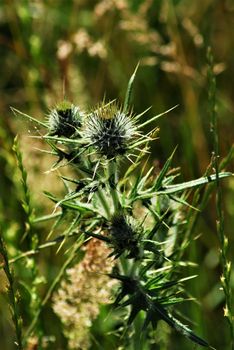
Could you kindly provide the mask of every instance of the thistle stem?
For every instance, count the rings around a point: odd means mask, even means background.
[[[115,161],[111,161],[108,165],[108,174],[110,193],[113,202],[114,212],[115,213],[117,213],[119,211],[120,207],[120,203],[118,194],[117,189],[118,176],[117,169],[117,162]]]
[[[110,210],[109,205],[103,192],[103,190],[98,189],[97,194],[99,200],[101,204],[106,215],[106,218],[109,219],[110,219],[111,215],[111,211]]]

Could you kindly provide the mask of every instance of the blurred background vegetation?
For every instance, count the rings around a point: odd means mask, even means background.
[[[206,55],[208,46],[212,46],[215,62],[214,70],[217,76],[217,105],[220,140],[220,158],[226,156],[232,146],[234,118],[234,49],[234,0],[67,0],[46,1],[2,0],[0,4],[0,77],[1,98],[0,103],[0,223],[10,256],[30,248],[29,242],[19,243],[25,229],[25,214],[21,204],[23,195],[19,172],[12,148],[14,136],[19,133],[20,145],[32,195],[32,204],[36,214],[51,213],[51,204],[43,196],[43,190],[60,191],[60,185],[55,174],[44,174],[49,168],[47,156],[37,151],[41,143],[28,137],[34,126],[14,116],[10,109],[12,106],[39,119],[43,118],[56,103],[65,97],[85,110],[101,101],[105,95],[106,100],[118,98],[122,101],[129,78],[140,60],[140,66],[134,88],[134,110],[137,114],[152,105],[150,115],[158,114],[179,103],[179,107],[159,121],[160,137],[153,145],[152,159],[158,168],[167,159],[176,145],[178,145],[173,165],[182,167],[180,180],[189,180],[203,175],[210,163],[212,148],[208,107],[207,62]],[[187,257],[199,265],[192,271],[200,276],[188,284],[191,294],[199,300],[200,306],[192,304],[185,305],[185,313],[194,320],[197,332],[218,349],[229,349],[230,342],[228,326],[223,316],[224,299],[220,287],[220,273],[218,244],[216,229],[215,201],[213,197],[197,223],[196,234],[202,236],[190,245]],[[37,255],[39,270],[47,282],[40,281],[40,291],[43,296],[63,261],[63,254],[55,254],[56,250],[52,249]],[[233,260],[234,237],[232,233],[234,225],[234,180],[225,180],[222,184],[224,197],[225,231],[230,241],[229,258]],[[42,323],[47,336],[55,335],[55,340],[46,348],[51,349],[64,349],[66,341],[60,330],[61,324],[52,311],[49,303],[42,315]],[[10,316],[5,297],[0,296],[0,349],[12,350],[14,333],[10,321]],[[93,333],[102,345],[93,342],[92,349],[116,348],[101,336],[101,327],[97,320],[93,327]],[[30,266],[25,262],[14,265],[16,278],[30,280]],[[173,332],[170,350],[187,349],[192,345]],[[27,326],[28,306],[28,296],[21,296],[23,318]],[[41,225],[37,229],[40,242],[48,235],[48,227]],[[0,272],[0,289],[4,289],[4,274]],[[25,295],[24,287],[19,282],[19,290]],[[229,164],[228,170],[233,170]]]

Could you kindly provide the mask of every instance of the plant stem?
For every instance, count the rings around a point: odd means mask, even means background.
[[[118,213],[120,209],[120,202],[117,190],[118,177],[117,160],[116,162],[115,160],[108,163],[108,171],[109,187],[110,193],[112,200],[114,209],[114,213]],[[133,274],[137,264],[139,263],[133,261],[132,266],[129,260],[124,255],[119,257],[118,261],[120,270],[124,275]],[[141,332],[139,332],[139,321],[136,320],[133,322],[134,332],[132,344],[134,350],[138,350],[142,349],[142,343]],[[130,269],[131,267],[131,271],[130,273]]]
[[[3,242],[1,235],[0,236],[0,252],[3,258],[4,262],[4,270],[9,284],[8,291],[9,298],[11,306],[12,318],[13,321],[15,326],[17,342],[16,343],[18,349],[21,350],[23,349],[22,344],[22,322],[19,316],[17,307],[18,299],[14,286],[14,278],[9,266],[9,261],[7,251]]]
[[[110,194],[112,198],[114,209],[114,213],[116,213],[118,212],[120,207],[120,203],[118,194],[117,189],[118,176],[117,169],[117,163],[115,160],[108,163],[108,174],[109,182]]]
[[[208,82],[209,101],[211,121],[211,131],[213,138],[213,147],[212,164],[215,170],[216,176],[216,203],[217,223],[216,221],[217,229],[217,233],[219,241],[220,249],[220,260],[222,271],[221,282],[225,297],[224,317],[226,317],[230,328],[231,338],[231,346],[232,350],[234,350],[234,330],[232,308],[232,304],[231,275],[231,261],[229,261],[227,256],[228,248],[228,239],[225,235],[224,230],[224,216],[222,206],[223,204],[222,195],[219,178],[219,164],[218,160],[219,156],[219,143],[217,122],[216,101],[216,81],[213,69],[213,56],[210,48],[209,47],[207,52],[208,68]]]
[[[106,218],[109,219],[110,219],[111,215],[111,213],[109,205],[103,192],[103,190],[98,189],[97,194],[99,200],[101,204],[106,215]]]

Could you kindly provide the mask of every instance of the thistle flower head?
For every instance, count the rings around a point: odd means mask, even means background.
[[[114,158],[118,156],[122,156],[126,153],[134,138],[135,137],[136,129],[134,122],[134,120],[129,113],[126,113],[114,102],[106,104],[102,104],[95,110],[89,115],[86,121],[86,126],[84,130],[84,135],[94,147],[100,155],[110,159]]]
[[[77,130],[77,129],[81,127],[81,122],[83,114],[80,109],[80,108],[65,100],[58,104],[55,108],[51,110],[48,121],[50,133],[52,135],[71,137]]]
[[[139,254],[139,246],[138,248],[139,234],[138,229],[130,219],[130,218],[122,214],[115,214],[112,218],[109,230],[111,242],[113,246],[114,250],[113,254],[117,257],[126,251],[129,252],[128,258],[136,258]]]

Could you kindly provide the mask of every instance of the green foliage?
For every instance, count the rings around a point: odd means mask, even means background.
[[[90,349],[115,349],[121,344],[124,349],[183,350],[194,345],[174,330],[172,318],[181,321],[218,349],[229,350],[233,331],[233,269],[231,264],[233,248],[233,179],[231,175],[234,153],[232,130],[233,126],[233,52],[233,1],[213,2],[209,0],[150,1],[108,0],[59,1],[57,5],[39,0],[35,2],[24,1],[2,2],[0,6],[1,47],[0,162],[0,224],[11,269],[19,324],[23,321],[24,348],[63,349],[72,348],[60,318],[53,311],[56,293],[65,293],[64,284],[68,278],[67,288],[74,288],[77,319],[87,323],[82,316],[88,308],[93,313],[92,326],[82,327],[90,337]],[[83,303],[83,314],[79,308],[80,284],[70,280],[69,268],[77,269],[72,276],[83,276],[95,286],[108,271],[99,267],[96,272],[80,273],[81,269],[88,266],[84,256],[93,253],[88,243],[95,244],[97,238],[109,252],[96,247],[105,262],[116,262],[117,266],[112,273],[116,276],[126,276],[132,281],[137,277],[138,286],[147,293],[150,287],[144,283],[149,278],[159,295],[167,297],[164,315],[169,314],[168,324],[160,319],[155,330],[151,321],[147,323],[147,311],[140,309],[131,325],[127,324],[133,304],[124,307],[97,306],[93,299],[90,304]],[[144,137],[139,140],[137,135],[127,149],[118,142],[125,159],[120,154],[116,162],[103,160],[95,147],[86,148],[87,140],[79,136],[79,128],[84,115],[91,116],[102,105],[108,110],[111,104],[129,116],[136,117],[134,125],[142,126],[136,132]],[[1,295],[0,300],[1,315],[0,319],[1,349],[14,350],[14,328],[9,321],[8,307],[4,293],[8,285],[1,251],[0,274]],[[116,212],[123,216],[132,229],[127,250],[111,236],[111,224]],[[64,312],[73,315],[73,303],[70,299]],[[73,256],[72,249],[80,237],[82,246]],[[180,103],[178,108],[169,108],[163,119],[158,112]],[[15,134],[19,134],[16,151],[12,152]],[[83,332],[73,333],[68,319],[67,324],[71,337]],[[206,56],[207,46],[211,46],[213,55]],[[199,277],[187,281],[185,276],[193,276],[195,272]],[[64,119],[63,129],[53,128]],[[83,300],[90,295],[84,287]],[[176,164],[181,166],[181,170],[171,168]],[[189,299],[200,301],[199,307]],[[119,290],[115,288],[115,296],[121,292],[121,285]],[[13,107],[14,117],[8,107]],[[133,295],[126,296],[120,304]],[[32,323],[33,330],[26,331]],[[153,273],[144,277],[148,270]],[[154,130],[155,122],[160,128]],[[159,137],[159,142],[150,142]],[[119,280],[110,277],[110,282]],[[136,70],[128,82],[135,66]]]
[[[172,314],[175,305],[186,300],[182,282],[193,277],[182,279],[176,277],[179,272],[181,253],[187,246],[179,247],[177,239],[180,233],[180,223],[175,221],[177,213],[181,212],[184,205],[189,206],[185,200],[185,191],[231,175],[231,173],[218,173],[185,183],[173,185],[175,176],[169,175],[174,150],[156,177],[152,176],[153,167],[137,176],[134,185],[128,170],[122,174],[119,167],[125,157],[134,164],[130,157],[136,157],[138,166],[142,163],[152,137],[153,131],[145,136],[140,132],[141,124],[138,116],[129,116],[133,121],[128,120],[127,125],[133,123],[134,128],[132,133],[125,129],[125,113],[112,108],[112,101],[106,105],[98,106],[98,112],[93,114],[92,119],[84,114],[82,123],[76,130],[76,135],[69,133],[63,139],[59,133],[47,142],[58,159],[56,163],[58,169],[64,157],[60,155],[71,153],[74,155],[69,161],[65,160],[64,166],[70,166],[76,174],[75,178],[61,177],[63,181],[77,185],[74,191],[65,185],[66,194],[63,199],[58,199],[50,193],[46,193],[47,197],[56,203],[55,210],[59,210],[59,216],[54,225],[56,229],[64,215],[72,214],[73,219],[64,231],[58,251],[71,235],[78,230],[80,234],[77,242],[67,260],[49,289],[26,332],[24,340],[26,342],[35,330],[40,315],[52,292],[77,252],[77,248],[84,243],[84,237],[94,237],[107,243],[111,249],[108,259],[113,256],[116,261],[115,272],[108,275],[122,283],[113,306],[120,308],[130,308],[130,313],[124,327],[130,328],[140,311],[145,313],[142,325],[142,331],[149,337],[149,326],[156,328],[159,320],[163,320],[171,327],[192,341],[204,347],[211,347],[207,342],[196,335],[176,318]],[[22,164],[22,157],[15,142],[14,147],[22,174],[25,190],[27,177]],[[89,129],[99,134],[99,128],[103,128],[101,139],[98,135],[93,144],[87,136]],[[134,206],[137,201],[144,216],[141,220],[134,213]],[[135,72],[128,85],[126,100],[130,100]],[[116,144],[126,138],[124,152],[119,152]],[[95,122],[101,117],[103,121],[110,122],[110,128]],[[169,232],[172,221],[174,225],[174,233]],[[104,148],[103,144],[103,137],[108,140]],[[180,203],[178,207],[173,207],[172,202]],[[124,189],[120,188],[119,183],[125,183]],[[175,193],[179,193],[179,197],[171,197]],[[62,118],[59,123],[68,123]],[[77,138],[80,142],[78,149],[76,143]],[[150,223],[144,224],[148,216]],[[98,142],[102,143],[101,148],[97,147]],[[164,217],[170,211],[169,219]],[[42,138],[48,141],[47,134]],[[145,145],[139,150],[139,144]],[[28,208],[31,202],[27,198]],[[34,120],[29,115],[29,121]],[[45,126],[50,130],[50,124]],[[61,237],[57,237],[57,244]],[[149,121],[156,120],[157,116]],[[61,147],[66,147],[64,152]],[[116,123],[115,118],[119,118]],[[96,234],[97,229],[100,233]]]

